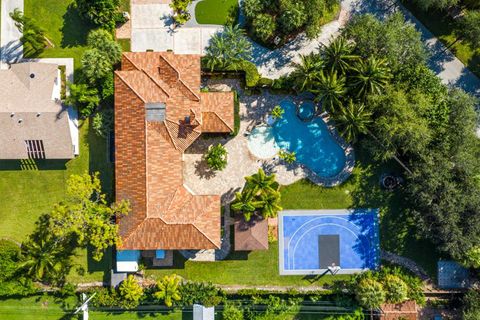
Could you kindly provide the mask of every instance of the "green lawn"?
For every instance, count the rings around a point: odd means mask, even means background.
[[[228,22],[236,21],[238,14],[238,0],[203,0],[196,5],[195,10],[195,17],[198,23],[203,24],[209,24],[224,25]]]
[[[88,122],[82,122],[80,132],[80,140],[81,144],[80,153],[78,157],[66,162],[62,161],[0,161],[0,221],[0,238],[6,238],[21,242],[34,230],[36,220],[43,214],[49,212],[55,203],[65,198],[65,182],[71,174],[77,174],[87,172],[100,171],[104,191],[111,196],[112,186],[112,166],[107,160],[106,140],[98,137],[89,129]],[[111,263],[110,255],[106,255],[106,259],[99,264],[87,258],[87,250],[78,250],[78,256],[74,258],[75,264],[82,267],[85,271],[83,276],[76,274],[77,267],[73,268],[69,280],[76,282],[83,281],[102,281],[104,277],[104,271]]]
[[[187,261],[179,254],[176,251],[174,257],[175,264],[174,268],[168,269],[146,269],[146,276],[158,279],[166,275],[174,273],[193,281],[208,281],[216,284],[233,285],[284,285],[288,286],[299,285],[305,286],[314,285],[322,285],[327,283],[331,283],[334,279],[345,279],[345,276],[337,275],[336,276],[326,275],[316,282],[311,283],[302,276],[280,276],[278,269],[278,243],[270,243],[269,251],[237,252],[232,253],[226,260],[214,262],[201,262]]]
[[[417,19],[423,24],[437,37],[447,46],[450,46],[456,39],[455,32],[456,26],[451,18],[440,12],[431,10],[432,11],[426,12],[419,9],[410,1],[402,1],[403,5],[414,14]],[[480,45],[477,44],[476,48],[459,41],[449,48],[455,55],[460,60],[475,74],[480,77]]]
[[[64,58],[75,58],[75,68],[79,69],[81,65],[80,63],[81,57],[85,49],[86,39],[88,32],[94,27],[79,16],[79,12],[74,8],[74,0],[46,0],[42,1],[32,0],[25,0],[24,5],[25,15],[34,18],[37,22],[39,26],[46,30],[47,37],[52,41],[55,47],[46,49],[39,57]]]
[[[413,236],[415,225],[407,216],[402,205],[402,191],[389,192],[381,189],[379,183],[380,175],[385,172],[392,173],[402,172],[393,163],[381,164],[372,161],[359,147],[356,154],[357,158],[356,166],[350,179],[338,187],[330,188],[319,187],[303,179],[295,183],[281,188],[282,200],[282,207],[286,209],[332,209],[355,208],[379,208],[381,219],[380,229],[381,247],[386,250],[412,258],[423,267],[434,278],[438,256],[433,245],[426,241],[420,241]],[[197,262],[187,261],[179,254],[175,255],[175,267],[171,269],[150,269],[145,272],[147,276],[158,278],[167,274],[176,273],[188,279],[198,281],[210,281],[217,284],[270,285],[300,285],[307,286],[312,284],[302,276],[280,276],[278,272],[278,243],[272,243],[268,251],[256,251],[249,253],[234,252],[225,261],[215,262]],[[328,274],[313,284],[318,285],[329,283],[335,279],[340,279],[345,276],[337,275],[333,277]]]
[[[78,305],[76,298],[69,298],[65,300],[52,297],[53,296],[37,296],[21,299],[10,299],[0,300],[0,319],[17,320],[56,320],[81,319],[81,315],[73,316],[70,314]],[[162,314],[158,312],[141,311],[133,312],[106,312],[90,311],[90,319],[95,320],[122,320],[145,319],[170,320],[183,320],[192,319],[192,311],[177,311],[166,314]]]
[[[411,258],[421,265],[434,278],[436,273],[436,263],[439,257],[433,244],[427,241],[417,239],[414,235],[415,225],[408,216],[402,204],[402,190],[391,192],[385,191],[380,188],[379,181],[382,173],[401,173],[400,169],[393,163],[381,164],[371,160],[361,147],[357,147],[356,154],[357,159],[354,171],[350,179],[338,187],[330,188],[322,188],[304,180],[282,188],[282,206],[286,209],[331,209],[354,208],[379,208],[381,220],[380,227],[381,248]]]

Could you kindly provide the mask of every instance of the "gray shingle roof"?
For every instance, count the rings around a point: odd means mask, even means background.
[[[28,159],[26,140],[42,140],[46,159],[69,159],[74,157],[74,150],[69,125],[69,118],[67,110],[62,106],[61,102],[54,99],[55,95],[54,88],[59,86],[60,79],[57,65],[37,63],[14,63],[9,70],[0,70],[0,77],[0,131],[0,159]]]

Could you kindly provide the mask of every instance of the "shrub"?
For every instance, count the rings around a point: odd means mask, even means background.
[[[463,319],[466,320],[476,320],[480,319],[480,290],[476,289],[470,289],[465,295],[463,299]]]
[[[274,80],[273,80],[269,78],[265,78],[263,77],[259,79],[256,85],[256,86],[261,87],[272,87]]]
[[[234,129],[232,133],[232,136],[236,136],[238,134],[240,127],[240,121],[241,123],[240,116],[240,105],[237,91],[233,91],[234,95]]]
[[[205,155],[205,159],[210,169],[214,170],[215,171],[220,171],[224,169],[226,167],[227,163],[227,157],[228,153],[224,146],[220,144],[214,146],[212,145],[209,147],[207,152]]]
[[[92,120],[92,126],[94,131],[98,136],[102,137],[106,137],[109,133],[113,131],[114,125],[114,116],[113,109],[106,109],[96,113]]]
[[[121,61],[121,57],[122,49],[120,45],[114,40],[113,36],[109,31],[102,29],[91,30],[87,37],[87,45],[91,48],[99,49],[98,50],[103,53],[106,58],[111,64],[115,64]]]
[[[251,44],[246,37],[243,30],[237,25],[233,26],[225,26],[222,32],[217,32],[210,40],[209,45],[206,49],[206,55],[204,59],[206,66],[213,70],[216,68],[225,68],[232,64],[247,60],[251,58],[252,47]]]
[[[77,107],[82,117],[87,117],[92,114],[95,109],[100,103],[100,99],[98,95],[98,90],[95,88],[90,88],[85,84],[69,84],[70,95],[67,97],[66,102],[68,104]]]
[[[242,320],[244,319],[243,312],[238,306],[238,305],[231,303],[226,303],[223,310],[222,315],[222,319],[225,320]]]
[[[82,16],[94,24],[98,26],[105,27],[109,29],[114,29],[118,15],[119,0],[76,0],[78,10]]]
[[[399,277],[395,275],[387,275],[384,280],[384,286],[386,293],[386,298],[387,302],[392,303],[400,303],[406,301],[408,298],[408,287],[404,281]]]
[[[94,48],[85,51],[81,59],[82,67],[82,72],[88,83],[91,87],[98,85],[107,75],[113,71],[112,65],[109,60],[107,56],[101,50]]]
[[[359,281],[355,290],[355,296],[358,303],[363,307],[368,309],[372,309],[377,308],[386,301],[386,295],[382,284],[374,279],[370,278],[364,278]]]
[[[280,150],[278,156],[279,154],[280,159],[284,160],[287,164],[291,164],[295,162],[296,160],[296,153],[294,152],[290,152],[287,150]]]
[[[261,77],[257,69],[255,64],[251,62],[246,60],[242,60],[242,61],[237,62],[228,67],[227,70],[234,71],[243,71],[245,74],[245,78],[246,86],[248,87],[252,87],[256,86]]]
[[[180,301],[181,297],[179,291],[179,286],[181,279],[175,274],[168,276],[164,276],[163,279],[157,282],[157,290],[154,294],[155,298],[163,301],[167,307],[171,307],[174,301]]]
[[[170,3],[170,7],[174,10],[174,14],[173,18],[177,24],[181,24],[180,25],[185,23],[190,19],[190,15],[187,10],[188,5],[193,1],[191,0],[174,0]]]
[[[272,117],[275,119],[280,119],[282,118],[285,111],[284,110],[280,105],[276,105],[273,109],[271,113]]]
[[[139,306],[139,302],[143,295],[143,289],[138,283],[136,279],[130,274],[119,286],[119,292],[121,299],[121,307],[130,309]]]
[[[275,27],[276,29],[274,17],[268,14],[259,14],[252,22],[252,28],[254,35],[264,42],[266,42],[271,38],[272,38],[275,33]]]
[[[221,303],[225,300],[225,296],[223,292],[222,292],[211,283],[187,282],[181,285],[179,289],[181,298],[181,305],[185,307],[186,306],[191,306],[196,303],[201,304],[207,307],[215,306]]]
[[[109,288],[97,288],[99,289],[94,289],[90,291],[91,294],[96,293],[96,294],[91,301],[91,305],[94,307],[109,307],[107,308],[115,307],[119,306],[121,303],[121,299],[118,295],[116,290],[113,290]]]

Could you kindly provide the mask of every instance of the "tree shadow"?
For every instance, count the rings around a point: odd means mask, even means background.
[[[201,178],[204,179],[208,180],[214,177],[215,177],[216,173],[209,167],[206,161],[202,158],[201,160],[197,160],[195,163],[195,174]]]
[[[66,13],[63,16],[63,25],[61,31],[63,36],[61,42],[61,47],[65,48],[83,45],[85,45],[87,36],[90,30],[96,27],[90,23],[83,18],[80,14],[75,4],[73,3],[68,6]]]

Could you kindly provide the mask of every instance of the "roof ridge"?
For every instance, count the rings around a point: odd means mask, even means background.
[[[141,70],[141,68],[139,68],[139,67],[133,60],[128,57],[128,52],[124,52],[123,55],[137,70]]]
[[[227,124],[225,120],[221,117],[219,115],[216,111],[205,111],[205,113],[211,113],[215,114],[216,117],[231,130],[234,131],[234,130],[231,126]]]
[[[143,98],[129,83],[120,75],[119,71],[115,71],[115,74],[121,79],[123,83],[129,87],[145,104],[147,103],[146,99]]]
[[[180,150],[172,136],[172,133],[171,133],[169,128],[168,125],[165,125],[167,132],[175,148],[175,149]],[[165,123],[169,123],[174,125],[178,125],[175,122],[168,119],[164,119]]]
[[[149,74],[145,69],[141,69],[142,72],[152,81],[166,94],[168,98],[170,98],[170,94],[166,91],[166,89],[162,87],[160,83]]]
[[[213,245],[218,248],[220,248],[220,246],[219,246],[207,235],[201,230],[200,229],[195,223],[191,223],[192,226],[199,232]]]
[[[193,96],[197,99],[193,99],[193,100],[198,102],[200,101],[200,97],[187,85],[179,76],[179,81],[189,92],[193,94]]]
[[[167,58],[162,55],[159,55],[159,57],[165,61],[172,69],[176,73],[178,81],[197,99],[192,99],[195,101],[200,101],[200,97],[182,80],[180,72],[173,65]]]

